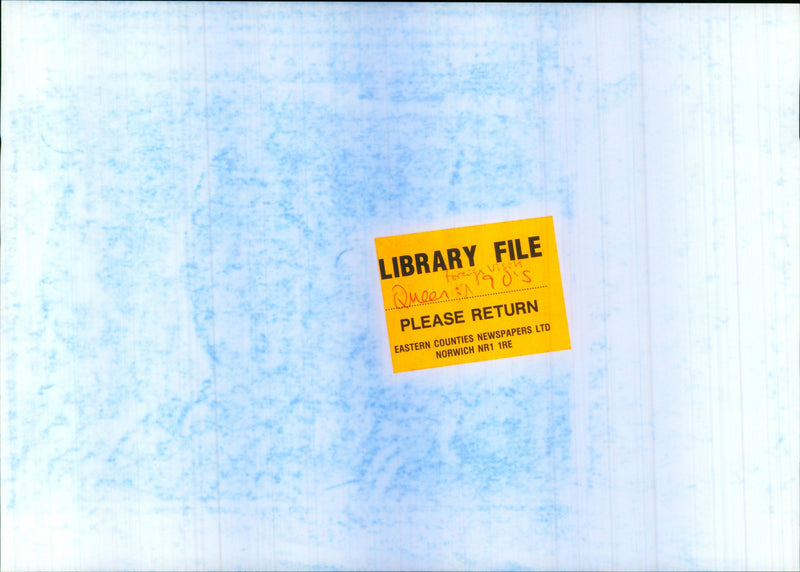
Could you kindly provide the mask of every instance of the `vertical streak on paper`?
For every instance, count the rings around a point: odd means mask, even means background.
[[[606,207],[604,197],[604,144],[602,118],[602,109],[605,104],[603,92],[601,88],[602,83],[601,70],[603,60],[599,40],[601,32],[598,12],[601,8],[596,5],[593,10],[595,69],[595,84],[596,134],[597,192],[599,196],[601,271],[603,289],[601,314],[603,325],[603,337],[602,346],[603,358],[602,379],[605,390],[605,438],[607,477],[606,484],[608,511],[608,523],[610,562],[610,569],[617,569],[615,543],[614,468],[614,448],[612,432],[612,383],[608,357],[608,346],[609,342],[608,327],[609,313],[607,295],[607,268],[605,231],[607,223]]]
[[[561,515],[559,510],[554,510],[550,527],[550,541],[555,569],[561,568],[559,557],[560,528],[563,524]],[[538,40],[534,44],[534,56],[537,60],[541,58],[541,49],[545,17],[543,13],[544,8],[543,4],[537,4],[532,23],[535,28]],[[558,474],[558,460],[556,455],[552,455],[550,461],[550,477],[552,481],[552,487],[551,502],[553,507],[559,507],[558,496],[559,485]],[[546,186],[549,161],[548,153],[544,151],[541,155],[540,166],[538,172],[540,184]],[[550,414],[550,427],[554,427],[556,412],[554,393],[555,389],[551,383],[548,388],[548,406]],[[537,65],[535,89],[542,94],[545,89],[544,65]],[[546,138],[546,130],[543,126],[536,130],[535,143],[543,150],[548,149]],[[545,104],[543,96],[536,99],[537,111],[540,117],[545,117]],[[549,213],[550,204],[546,193],[545,208]],[[552,377],[553,367],[548,359],[548,369]]]
[[[702,185],[701,215],[702,241],[702,269],[708,268],[710,259],[708,229],[708,197],[707,172],[706,167],[708,159],[705,140],[700,145],[700,170]],[[702,288],[703,300],[702,307],[706,309],[703,322],[703,334],[702,339],[707,340],[704,347],[705,353],[704,363],[706,374],[703,378],[706,395],[701,395],[706,400],[707,406],[703,410],[709,409],[713,401],[711,352],[709,343],[711,332],[708,310],[711,302],[708,284]],[[719,568],[716,541],[717,536],[716,521],[716,508],[718,504],[716,485],[716,466],[714,456],[704,449],[703,453],[707,454],[710,476],[711,514],[710,523],[712,543],[711,558],[714,568]],[[705,112],[706,106],[707,94],[705,66],[699,65],[699,71],[701,90],[699,96],[700,103],[699,124],[701,133],[705,134],[707,129]],[[698,21],[696,25],[696,33],[698,50],[702,51],[704,44],[702,24],[699,20],[699,9],[695,9],[698,13]],[[709,411],[705,417],[711,418],[713,414]],[[700,61],[705,64],[705,58],[703,54]]]
[[[684,243],[687,247],[687,254],[683,267],[685,284],[690,285],[694,277],[692,271],[692,258],[689,251],[690,246],[693,242],[692,230],[693,226],[693,211],[689,197],[684,194],[682,202],[682,213],[687,223],[684,229],[683,237]],[[688,181],[692,179],[690,175],[689,157],[691,150],[687,149],[687,139],[684,135],[680,149],[680,157],[681,185],[689,185]],[[697,406],[696,383],[692,383],[689,394],[690,407],[689,434],[693,440],[697,432],[696,410]],[[680,119],[681,125],[691,124],[687,90],[681,90],[680,97]],[[681,20],[679,40],[680,45],[692,45],[693,31],[693,21],[688,25]],[[694,332],[691,296],[686,296],[686,326],[687,332]],[[692,491],[692,526],[696,528],[698,524],[698,496],[696,491]],[[699,552],[698,547],[701,541],[696,534],[692,534],[692,543],[686,548],[690,551],[692,560],[697,559]],[[692,446],[691,463],[691,478],[695,483],[698,478],[698,471],[695,448]],[[692,68],[691,62],[687,62],[682,57],[680,71],[681,77],[691,78]],[[692,80],[686,79],[687,83]]]
[[[732,7],[728,4],[727,11],[728,37],[728,63],[730,76],[728,97],[731,109],[731,126],[730,130],[732,174],[734,245],[735,256],[734,275],[736,283],[737,335],[737,364],[739,397],[738,401],[739,409],[740,468],[742,477],[741,490],[744,562],[744,569],[748,567],[747,503],[746,498],[747,480],[745,459],[746,453],[745,441],[744,391],[742,376],[742,334],[741,321],[742,309],[740,289],[741,276],[739,262],[740,253],[737,190],[738,185],[737,172],[736,133],[736,112],[734,102],[734,68],[733,45]]]
[[[220,437],[219,410],[219,402],[217,382],[217,365],[215,295],[214,291],[215,279],[212,207],[211,188],[210,139],[210,124],[209,117],[210,113],[208,93],[208,35],[206,21],[206,4],[202,3],[202,7],[204,104],[205,133],[206,196],[208,212],[209,274],[210,322],[211,346],[210,365],[214,396],[214,431],[216,474],[216,498],[217,542],[219,569],[223,570],[221,492],[221,474],[219,441]]]
[[[642,203],[640,210],[640,216],[636,219],[641,221],[643,240],[642,248],[643,254],[639,255],[637,250],[637,262],[643,259],[644,265],[643,274],[647,292],[644,297],[646,312],[637,314],[645,316],[645,326],[647,349],[646,353],[638,353],[646,356],[646,367],[649,390],[646,397],[650,432],[650,458],[649,477],[651,493],[653,568],[659,569],[658,522],[656,464],[655,458],[656,450],[653,393],[653,360],[652,343],[650,285],[648,225],[648,185],[647,176],[648,166],[645,105],[645,69],[643,57],[646,41],[644,36],[643,15],[644,8],[640,5],[638,9],[639,55],[640,96],[639,101],[640,111],[641,151],[643,156],[641,189],[637,196],[641,195]]]
[[[756,162],[757,174],[756,181],[758,186],[765,191],[758,194],[758,216],[762,219],[759,226],[759,268],[761,293],[760,304],[765,318],[771,315],[766,293],[770,289],[766,278],[768,273],[767,263],[769,256],[765,241],[765,229],[771,226],[763,220],[763,213],[774,212],[771,206],[764,206],[772,202],[769,198],[772,192],[771,185],[762,185],[765,167],[762,155],[758,153]],[[765,70],[768,78],[772,64],[768,43],[765,50],[760,49],[764,43],[760,31],[769,17],[764,14],[766,7],[761,12],[754,6],[757,25],[753,26],[755,70]],[[761,384],[761,395],[765,404],[769,403],[769,357],[768,336],[765,331],[761,338],[761,350],[763,354],[765,383]],[[762,121],[761,82],[759,81],[755,89],[756,113],[756,141],[759,146],[763,145],[762,138]],[[769,569],[776,569],[775,556],[775,542],[774,517],[768,518],[769,553]],[[766,430],[767,440],[772,433],[774,420],[767,407]],[[769,483],[774,479],[774,462],[771,456],[767,460],[767,473]],[[770,510],[774,504],[773,491],[769,490],[766,501]],[[767,149],[772,149],[772,137],[768,137]],[[767,132],[769,132],[769,121],[767,121]]]

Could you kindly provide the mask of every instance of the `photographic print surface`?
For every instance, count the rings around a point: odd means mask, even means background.
[[[0,567],[4,570],[231,570],[798,569],[799,559],[800,382],[798,78],[800,74],[800,9],[792,5],[574,5],[3,2],[2,7],[2,173],[0,289]],[[384,285],[469,270],[471,246],[475,264],[521,262],[519,279],[545,260],[557,261],[561,333],[551,350],[465,363],[434,367],[394,348],[421,340],[396,340],[389,310]],[[382,239],[529,220],[547,221],[533,232],[467,233],[454,242],[393,250]],[[543,314],[547,288],[533,298],[466,304],[463,318]],[[399,316],[413,330],[431,312]],[[460,309],[439,303],[441,326]],[[559,323],[555,318],[474,333]],[[537,332],[500,339],[537,340]]]

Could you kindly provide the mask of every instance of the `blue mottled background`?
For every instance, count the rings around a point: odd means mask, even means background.
[[[2,569],[742,569],[797,569],[799,556],[800,378],[798,371],[800,244],[797,78],[800,73],[800,9],[796,6],[390,5],[384,4],[2,3],[2,298],[0,428],[2,439]],[[570,351],[393,375],[372,245],[375,236],[548,215],[554,215],[572,340]]]

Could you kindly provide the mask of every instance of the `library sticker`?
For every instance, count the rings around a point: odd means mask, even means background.
[[[570,342],[552,217],[537,218],[386,237],[376,238],[377,272],[380,280],[394,373],[451,365],[570,349]]]

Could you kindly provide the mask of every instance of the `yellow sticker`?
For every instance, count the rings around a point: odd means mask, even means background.
[[[395,373],[428,368],[569,349],[570,343],[552,216],[379,238],[375,242],[393,369]]]

